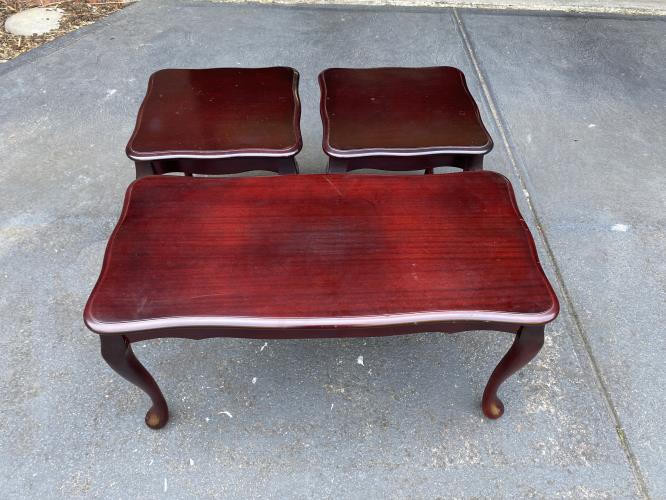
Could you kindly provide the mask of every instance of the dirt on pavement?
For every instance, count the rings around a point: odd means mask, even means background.
[[[0,0],[0,63],[5,62],[19,55],[56,38],[64,34],[75,30],[82,26],[94,23],[101,18],[126,6],[128,3],[121,1],[91,1],[75,0],[56,2],[33,0],[18,0],[14,1]],[[25,9],[40,6],[46,7],[59,8],[63,10],[65,14],[61,20],[59,28],[43,35],[25,36],[18,36],[7,33],[4,28],[6,18],[15,13]]]

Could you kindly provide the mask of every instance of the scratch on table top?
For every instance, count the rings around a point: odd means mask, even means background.
[[[143,296],[140,301],[137,307],[137,313],[141,313],[143,310],[148,300],[146,296]]]
[[[327,182],[331,185],[338,194],[339,196],[343,196],[343,194],[338,188],[331,180],[329,177],[324,177]]]
[[[223,295],[224,294],[218,293],[214,293],[212,294],[208,294],[196,295],[191,297],[192,300],[197,299],[213,297],[215,297]]]

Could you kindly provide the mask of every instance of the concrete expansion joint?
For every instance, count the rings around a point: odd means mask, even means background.
[[[611,418],[614,423],[619,442],[624,452],[637,484],[640,496],[645,499],[650,499],[645,478],[637,459],[627,438],[617,410],[586,335],[582,323],[574,306],[548,238],[543,229],[539,214],[527,189],[527,184],[525,180],[526,170],[519,166],[514,149],[509,139],[507,131],[490,91],[487,81],[482,72],[473,48],[467,35],[463,21],[454,7],[453,17],[466,52],[482,88],[484,98],[499,132],[513,170],[520,183],[520,187],[525,194],[526,202],[533,216],[539,237],[545,249],[554,271],[556,283],[561,292],[561,298],[572,316],[575,328],[581,340],[593,371],[598,386]]]

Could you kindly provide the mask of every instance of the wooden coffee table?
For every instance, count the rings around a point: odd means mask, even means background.
[[[464,170],[482,170],[483,156],[492,150],[493,142],[481,119],[478,107],[467,86],[464,74],[455,67],[430,67],[410,68],[388,67],[384,68],[333,68],[323,71],[319,76],[321,95],[320,110],[324,128],[323,149],[329,157],[329,173],[341,173],[363,168],[390,170],[411,170],[424,169],[431,174],[434,167],[458,167]]]
[[[147,92],[138,114],[135,128],[126,148],[127,156],[135,161],[137,177],[172,172],[182,172],[186,174],[226,174],[254,170],[267,170],[285,174],[298,172],[295,156],[302,147],[300,127],[300,104],[298,92],[299,73],[288,67],[261,68],[163,69],[151,75]]]
[[[164,337],[199,339],[218,337],[274,339],[377,336],[429,332],[456,332],[470,330],[495,330],[515,333],[514,344],[492,373],[482,398],[482,410],[490,418],[498,418],[504,412],[497,391],[501,383],[535,356],[543,344],[544,326],[558,315],[558,300],[541,268],[531,235],[517,208],[511,184],[500,174],[482,171],[433,176],[357,176],[319,175],[205,179],[154,175],[134,182],[128,189],[120,221],[111,235],[98,281],[84,310],[85,325],[100,335],[102,356],[114,370],[147,393],[154,402],[145,419],[150,427],[161,428],[169,418],[166,402],[157,384],[132,353],[131,342]]]

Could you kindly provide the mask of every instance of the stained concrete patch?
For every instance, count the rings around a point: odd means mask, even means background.
[[[25,36],[29,36],[45,34],[58,28],[64,11],[58,8],[43,8],[34,8],[21,11],[8,17],[5,22],[5,30],[14,35]]]

